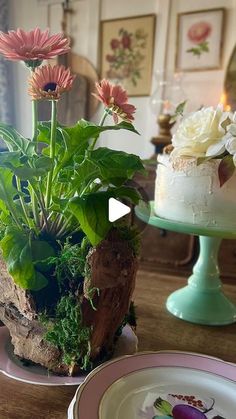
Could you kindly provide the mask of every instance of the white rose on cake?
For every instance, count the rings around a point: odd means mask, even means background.
[[[228,113],[224,112],[222,107],[220,105],[215,109],[212,107],[203,108],[200,110],[191,114],[183,119],[172,139],[172,143],[174,148],[172,155],[173,158],[182,156],[183,157],[205,157],[208,149],[215,144],[220,145],[222,139],[226,132],[226,131],[222,124],[228,118]],[[220,148],[225,149],[225,141]]]

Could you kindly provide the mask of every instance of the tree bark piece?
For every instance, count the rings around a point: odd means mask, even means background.
[[[92,326],[91,347],[91,358],[96,360],[103,349],[107,352],[112,351],[115,333],[122,322],[128,311],[133,290],[134,290],[137,267],[137,261],[126,240],[120,239],[116,231],[110,234],[107,240],[102,241],[99,245],[91,250],[87,258],[90,269],[90,277],[85,280],[84,287],[85,295],[82,302],[82,310],[84,325]],[[45,367],[53,372],[66,374],[70,373],[70,369],[61,362],[62,355],[59,349],[47,342],[44,337],[46,331],[39,320],[37,310],[38,304],[33,293],[22,289],[15,284],[6,269],[5,263],[1,259],[0,264],[0,319],[8,328],[11,336],[15,354],[22,358],[30,360]],[[94,290],[93,304],[96,308],[95,311],[87,297],[88,291]]]

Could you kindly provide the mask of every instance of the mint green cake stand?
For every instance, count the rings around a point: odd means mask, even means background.
[[[219,276],[218,257],[218,252],[222,238],[232,239],[236,239],[236,233],[229,230],[224,230],[214,227],[205,227],[198,225],[177,222],[158,217],[154,214],[153,207],[153,202],[150,202],[151,208],[151,215],[146,205],[140,205],[135,208],[136,215],[145,222],[156,227],[177,232],[198,235],[200,242],[200,251],[198,259],[188,280],[188,285],[176,291],[169,296],[166,303],[167,310],[177,317],[190,322],[207,325],[217,326],[230,324],[236,322],[236,307],[224,294],[222,290],[222,283]]]

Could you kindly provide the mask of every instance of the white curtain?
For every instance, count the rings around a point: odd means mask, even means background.
[[[11,63],[4,59],[2,55],[0,55],[0,121],[9,124],[13,124],[13,93],[14,89],[12,84]],[[0,0],[0,30],[6,32],[8,29],[8,12],[9,0]]]

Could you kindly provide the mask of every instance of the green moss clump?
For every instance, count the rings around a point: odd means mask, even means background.
[[[50,258],[50,262],[54,264],[55,268],[54,273],[58,282],[60,290],[66,289],[71,287],[76,289],[84,280],[84,278],[87,274],[87,267],[86,258],[88,253],[91,246],[87,238],[85,237],[80,244],[72,244],[68,241],[64,244],[62,249],[58,256],[54,258]]]
[[[92,329],[83,325],[81,309],[75,297],[69,295],[67,296],[63,296],[59,302],[56,309],[56,316],[53,323],[48,322],[44,323],[48,328],[45,338],[60,349],[62,353],[62,360],[66,365],[71,366],[78,364],[82,369],[86,370],[92,367],[90,359],[90,338]]]

